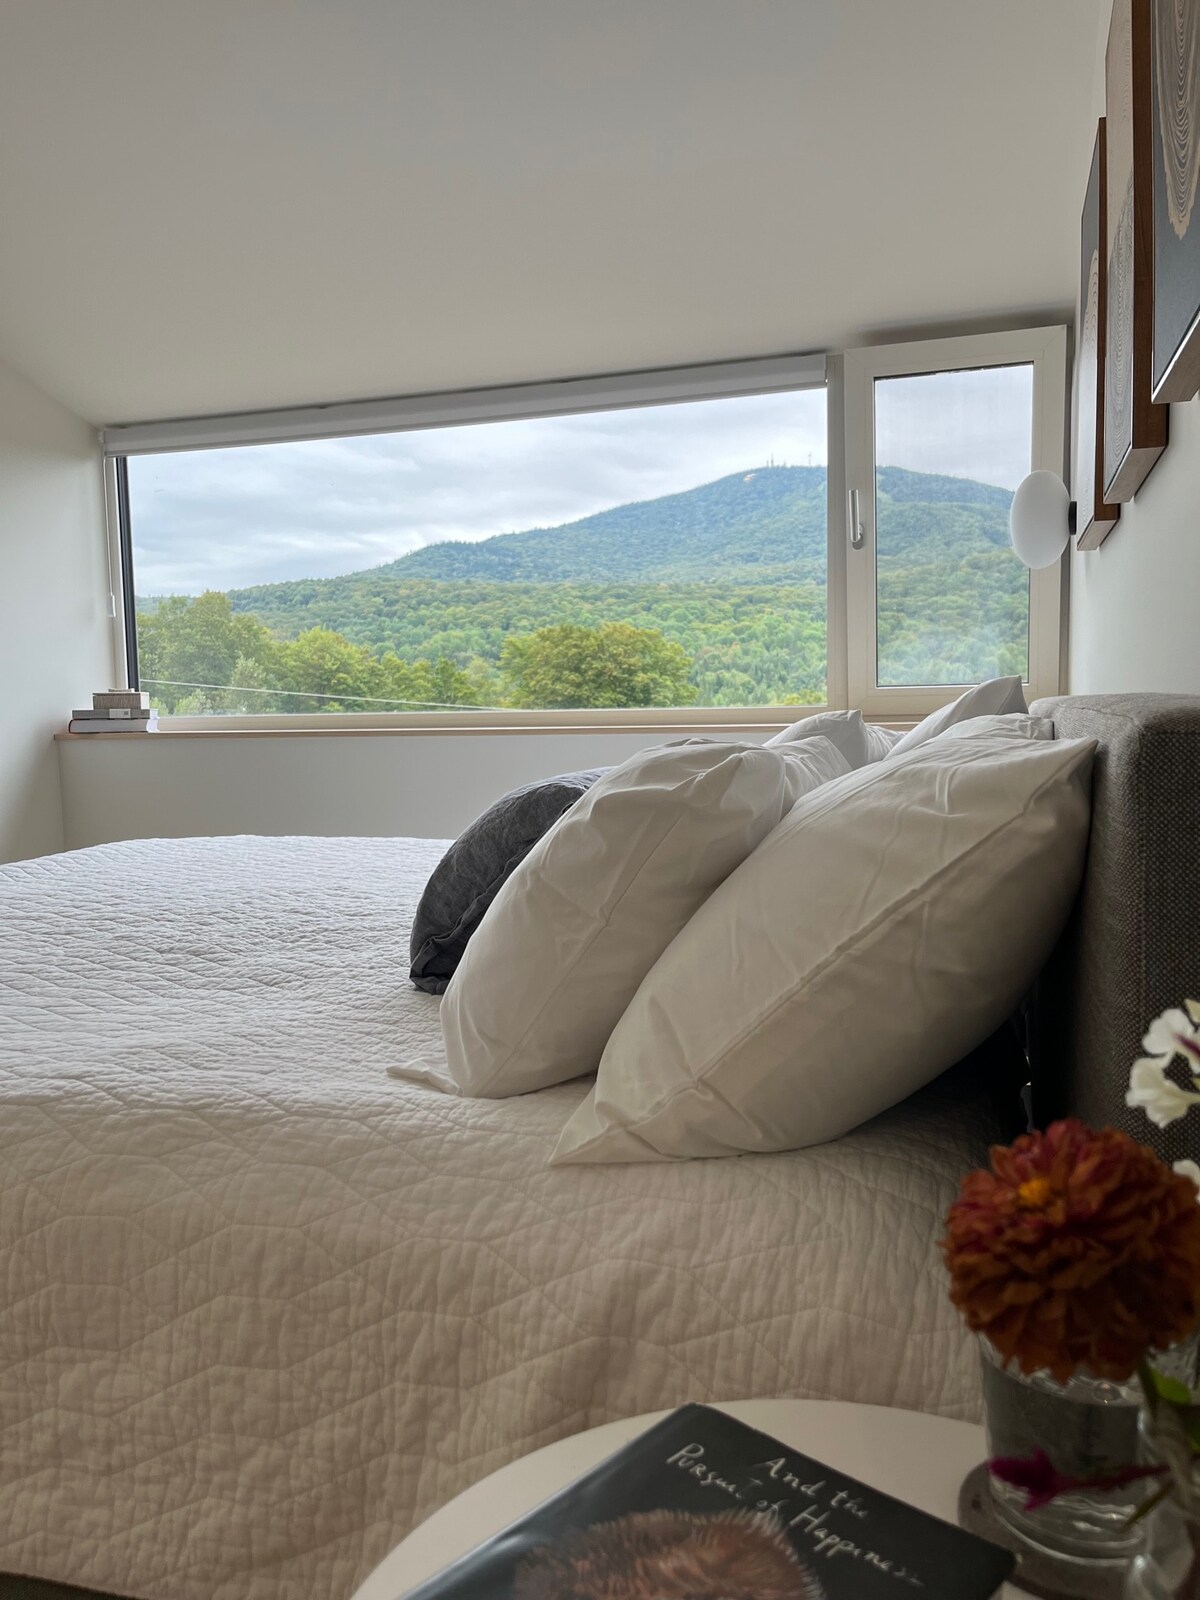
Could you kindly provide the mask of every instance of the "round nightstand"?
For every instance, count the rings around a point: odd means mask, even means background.
[[[759,1400],[722,1404],[719,1409],[842,1472],[948,1522],[956,1522],[959,1489],[968,1472],[984,1458],[984,1438],[980,1427],[925,1414],[861,1404],[796,1400]],[[459,1495],[412,1532],[363,1583],[353,1600],[396,1600],[523,1515],[637,1436],[666,1413],[655,1413],[608,1424],[554,1443],[506,1466]],[[1000,1592],[1008,1600],[1018,1600],[1022,1592],[1007,1586]]]

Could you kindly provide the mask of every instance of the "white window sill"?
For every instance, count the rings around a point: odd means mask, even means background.
[[[254,717],[247,716],[163,717],[153,734],[56,732],[56,740],[75,742],[126,740],[132,743],[165,738],[364,737],[523,736],[533,734],[638,734],[663,738],[770,735],[794,722],[825,708],[787,707],[754,709],[710,710],[695,713],[647,712],[635,714],[599,711],[482,713],[456,721],[434,715],[406,714],[386,718],[360,714],[343,714]],[[917,718],[867,717],[867,721],[897,728],[911,727]]]

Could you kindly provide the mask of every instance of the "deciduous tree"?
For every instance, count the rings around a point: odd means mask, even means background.
[[[626,623],[610,622],[594,628],[569,623],[541,629],[531,635],[507,640],[501,654],[501,671],[508,684],[510,702],[517,707],[575,708],[664,707],[689,705],[695,698],[695,689],[690,680],[691,660],[681,646],[655,630],[638,628]]]

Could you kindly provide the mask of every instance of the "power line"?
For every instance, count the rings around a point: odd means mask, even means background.
[[[248,694],[283,695],[334,701],[433,709],[460,709],[498,711],[505,708],[461,703],[422,701],[324,693],[320,692],[197,683],[175,680],[159,680],[144,678],[140,682],[147,685],[191,688]]]

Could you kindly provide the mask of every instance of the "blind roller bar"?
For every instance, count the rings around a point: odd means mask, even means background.
[[[349,436],[544,416],[818,387],[826,383],[824,354],[784,356],[606,376],[398,398],[113,426],[100,431],[105,456],[119,456]]]

